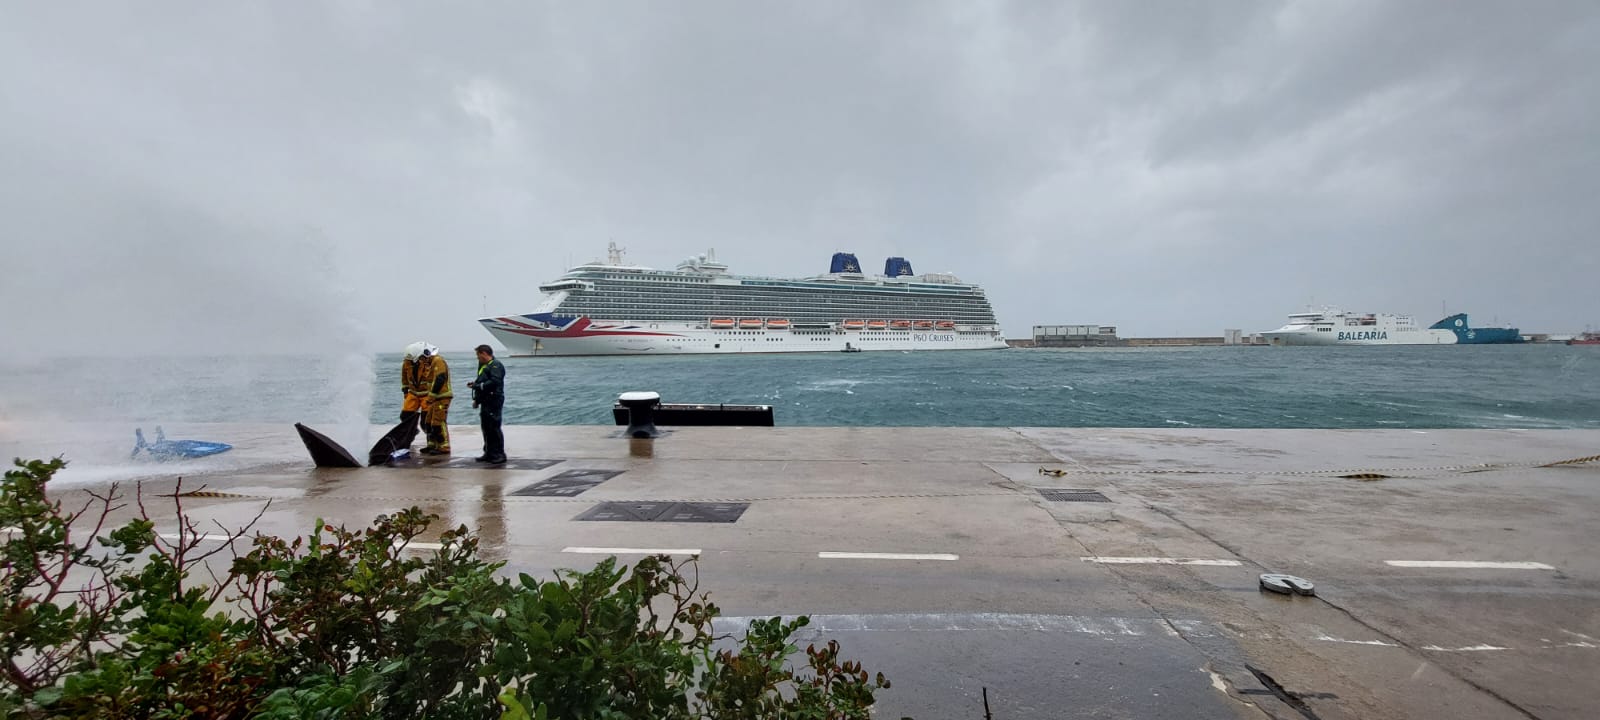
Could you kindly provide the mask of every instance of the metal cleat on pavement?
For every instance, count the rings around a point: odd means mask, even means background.
[[[1268,573],[1260,575],[1260,588],[1271,592],[1288,595],[1315,596],[1315,590],[1313,582],[1291,575]]]

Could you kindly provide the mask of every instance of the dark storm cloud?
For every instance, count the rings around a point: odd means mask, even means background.
[[[634,261],[662,267],[712,246],[736,271],[787,276],[820,272],[832,250],[854,250],[873,268],[888,254],[909,256],[919,271],[950,271],[987,287],[1012,337],[1034,324],[1102,322],[1135,334],[1216,334],[1224,327],[1265,330],[1308,301],[1430,316],[1441,304],[1537,330],[1572,330],[1600,319],[1595,118],[1600,111],[1600,13],[1589,3],[746,3],[42,3],[9,13],[0,33],[0,232],[12,270],[2,290],[7,335],[83,351],[193,347],[193,329],[175,322],[138,325],[150,310],[201,309],[226,318],[202,337],[233,351],[296,342],[367,342],[385,350],[419,337],[462,348],[484,339],[472,321],[482,311],[528,311],[539,283],[619,242]]]

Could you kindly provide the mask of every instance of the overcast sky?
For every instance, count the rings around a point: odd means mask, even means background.
[[[1009,336],[1026,337],[1032,324],[1106,323],[1136,337],[1268,330],[1311,302],[1436,319],[1442,307],[1534,331],[1575,331],[1600,319],[1600,5],[1593,2],[1032,2],[1009,4],[906,2],[351,2],[40,2],[12,5],[0,27],[0,327],[6,346],[77,352],[243,351],[336,343],[392,351],[419,337],[458,350],[488,339],[474,321],[483,313],[529,312],[538,300],[537,285],[619,243],[633,262],[662,268],[710,247],[738,273],[795,276],[825,272],[832,251],[853,251],[873,270],[889,255],[907,256],[918,271],[948,271],[985,287]]]

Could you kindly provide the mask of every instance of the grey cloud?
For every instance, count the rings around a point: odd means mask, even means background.
[[[713,245],[736,271],[787,276],[820,272],[833,249],[853,250],[874,265],[891,253],[986,285],[1011,335],[1041,323],[1104,322],[1138,334],[1216,334],[1223,326],[1262,330],[1313,298],[1363,309],[1429,314],[1440,302],[1536,330],[1571,330],[1595,321],[1597,146],[1592,120],[1600,109],[1600,12],[1588,3],[676,3],[347,3],[43,4],[13,14],[0,29],[0,231],[20,279],[0,287],[0,301],[40,308],[5,332],[67,345],[86,342],[61,327],[103,308],[189,302],[239,315],[264,333],[209,337],[233,351],[263,340],[292,341],[308,324],[274,316],[331,317],[317,333],[388,349],[423,335],[452,348],[484,340],[473,321],[481,311],[526,311],[538,300],[535,286],[618,241],[635,261],[664,267]],[[171,346],[166,330],[126,338]]]

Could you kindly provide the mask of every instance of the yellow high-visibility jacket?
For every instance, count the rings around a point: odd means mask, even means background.
[[[447,398],[453,396],[448,366],[442,356],[436,354],[427,359],[424,363],[422,376],[426,386],[425,390],[430,398]]]
[[[429,385],[424,376],[428,364],[425,357],[416,359],[403,359],[401,370],[401,383],[403,391],[408,394],[425,395],[429,392]]]

